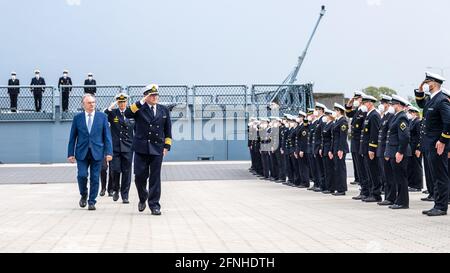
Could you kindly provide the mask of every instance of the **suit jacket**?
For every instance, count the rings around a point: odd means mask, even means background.
[[[389,126],[387,138],[386,145],[385,157],[394,158],[397,152],[404,155],[406,157],[411,155],[411,149],[409,143],[410,138],[409,121],[405,112],[401,111],[395,115],[390,121]]]
[[[92,156],[95,160],[103,160],[106,155],[113,155],[112,146],[111,135],[108,123],[107,116],[101,112],[96,112],[94,118],[92,125],[91,131],[89,134],[86,122],[85,111],[76,115],[73,120],[70,135],[68,147],[68,157],[73,156],[78,160],[84,160],[90,148]]]
[[[8,94],[12,95],[19,94],[21,89],[16,87],[16,88],[12,87],[14,88],[8,88]],[[20,83],[19,79],[15,79],[14,81],[11,79],[9,79],[8,82],[8,86],[19,86],[20,84]]]
[[[72,86],[72,81],[70,77],[64,78],[65,77],[60,77],[58,83],[58,87],[59,89],[62,84],[62,86],[67,85]],[[60,89],[62,93],[63,92],[70,92],[72,89],[72,87],[64,87]]]
[[[344,151],[342,152],[347,153],[349,152],[349,148],[347,140],[348,132],[348,122],[346,118],[345,117],[341,117],[341,118],[337,120],[333,123],[332,132],[332,150],[333,154],[337,155],[338,151]]]
[[[164,148],[170,150],[172,143],[172,138],[170,112],[168,108],[163,105],[157,104],[155,117],[151,111],[150,106],[146,103],[142,104],[138,101],[126,109],[125,114],[126,118],[135,118],[135,134],[132,147],[135,152],[148,155],[162,155]]]
[[[44,78],[41,77],[38,79],[34,77],[35,78],[32,78],[30,86],[31,85],[38,85],[42,86],[46,85]],[[32,93],[33,91],[34,95],[42,95],[43,92],[45,92],[45,88],[41,87],[37,88],[32,88],[31,91]]]
[[[107,115],[110,126],[111,133],[113,146],[113,151],[117,153],[124,152],[122,153],[132,152],[132,145],[134,134],[134,123],[135,123],[134,119],[128,119],[121,115],[120,109],[117,108],[110,111],[106,108],[105,113]]]
[[[368,113],[365,119],[363,129],[361,133],[360,147],[360,151],[359,153],[363,155],[367,155],[369,151],[377,153],[376,152],[378,145],[378,136],[381,125],[381,119],[380,115],[376,109],[375,109]]]
[[[96,92],[96,87],[85,87],[84,90],[85,93],[95,94]],[[87,79],[84,81],[84,85],[87,86],[91,85],[95,86],[96,85],[96,81],[94,78],[91,82],[89,79]]]
[[[359,153],[360,151],[360,143],[361,133],[364,123],[364,121],[366,117],[366,113],[365,113],[358,109],[351,109],[353,108],[346,105],[345,107],[346,109],[346,113],[347,117],[352,118],[351,123],[351,152],[354,153]]]

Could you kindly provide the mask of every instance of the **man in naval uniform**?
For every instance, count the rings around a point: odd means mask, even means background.
[[[67,112],[68,111],[69,103],[69,96],[70,92],[72,89],[72,87],[60,87],[63,86],[72,86],[72,81],[70,77],[68,75],[68,70],[64,70],[63,72],[63,76],[59,78],[58,85],[58,89],[60,90],[62,98],[62,110],[63,112]]]
[[[16,87],[8,87],[8,93],[10,97],[10,106],[11,112],[17,112],[17,99],[20,92],[20,89]],[[16,77],[16,72],[11,72],[11,77],[8,81],[8,86],[19,86],[20,84],[19,78],[18,80]]]
[[[135,119],[135,134],[132,147],[135,153],[134,160],[134,167],[135,181],[139,197],[138,210],[141,212],[145,210],[147,201],[152,215],[161,215],[160,206],[159,202],[161,193],[161,169],[163,157],[167,155],[172,145],[172,138],[170,112],[166,106],[158,104],[159,94],[157,85],[151,84],[144,88],[144,97],[125,110],[125,117],[129,119]],[[149,182],[147,191],[147,178]]]

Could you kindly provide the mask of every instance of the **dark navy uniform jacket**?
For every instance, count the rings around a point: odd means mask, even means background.
[[[387,137],[386,146],[385,157],[394,158],[397,152],[404,155],[406,157],[411,155],[411,148],[409,144],[410,138],[409,121],[405,112],[401,111],[393,116],[390,122]]]
[[[333,124],[332,129],[332,151],[334,155],[337,155],[338,151],[343,151],[344,153],[348,153],[349,149],[347,140],[348,132],[348,122],[346,118],[344,117],[340,117],[342,118],[336,120]]]
[[[417,150],[420,150],[421,134],[421,121],[419,118],[415,118],[415,119],[410,121],[410,143],[411,149],[413,153]]]
[[[284,150],[282,151],[285,152],[286,152],[286,140],[287,136],[288,128],[286,128],[283,124],[281,127],[280,125],[279,141],[280,145],[280,149]]]
[[[381,126],[378,135],[378,146],[376,152],[377,157],[384,157],[386,146],[387,133],[389,128],[389,123],[392,118],[394,115],[390,113],[386,112],[382,118],[381,119]]]
[[[95,94],[96,92],[96,87],[86,87],[84,89],[85,94],[86,93]],[[93,85],[94,86],[96,85],[96,80],[94,79],[92,79],[92,81],[88,79],[86,79],[84,83],[85,86]]]
[[[9,79],[8,82],[8,86],[19,86],[20,84],[20,83],[19,79],[14,79],[16,80]],[[8,88],[8,94],[19,94],[20,91],[19,88]]]
[[[297,153],[302,152],[306,154],[308,150],[308,144],[309,138],[308,139],[309,129],[307,121],[303,121],[305,122],[303,124],[299,126],[299,130],[297,131],[296,142],[296,151]]]
[[[164,148],[170,150],[172,142],[170,111],[164,105],[156,104],[156,117],[151,112],[150,106],[146,103],[142,105],[140,101],[138,101],[126,109],[125,114],[126,118],[135,118],[135,135],[133,139],[132,149],[137,153],[149,155],[162,155]]]
[[[322,135],[323,127],[327,124],[323,122],[323,118],[326,116],[321,116],[317,121],[317,123],[314,130],[313,137],[313,151],[311,151],[315,154],[319,154],[319,150],[321,149],[322,139]]]
[[[347,117],[352,118],[351,123],[351,152],[354,153],[359,153],[360,151],[360,140],[362,128],[364,124],[365,116],[366,118],[366,113],[362,112],[361,110],[357,109],[352,110],[352,107],[348,107],[346,104],[345,109],[346,107],[346,113]]]
[[[112,137],[113,146],[113,150],[116,154],[120,152],[125,153],[132,152],[132,146],[134,134],[134,123],[135,123],[134,119],[129,119],[125,117],[125,115],[122,116],[120,109],[117,108],[110,111],[106,108],[105,113],[107,115]]]
[[[333,122],[328,122],[330,123],[325,123],[322,130],[322,140],[321,145],[322,153],[323,157],[328,157],[328,152],[332,151],[332,130]]]
[[[314,153],[314,133],[318,123],[318,120],[317,120],[311,123],[310,121],[308,127],[309,128],[308,135],[308,142],[307,151],[305,152],[312,154]]]
[[[35,76],[34,78],[32,78],[30,86],[31,85],[38,85],[42,86],[46,85],[44,78],[40,77],[38,80]],[[45,88],[41,87],[37,88],[32,88],[31,91],[32,92],[36,95],[42,95],[42,94],[45,90]]]
[[[376,152],[378,145],[378,136],[381,125],[381,119],[380,115],[376,109],[374,109],[368,113],[365,119],[361,134],[360,147],[360,151],[359,153],[365,156],[368,155],[368,151]]]
[[[288,146],[288,154],[293,154],[296,150],[296,137],[300,128],[298,125],[297,127],[293,128],[291,128],[288,134],[287,144]]]
[[[70,86],[72,85],[72,81],[70,77],[65,77],[67,78],[61,77],[60,76],[58,83],[58,87],[59,89],[61,85],[70,85]],[[69,92],[73,89],[70,87],[63,87],[61,90],[61,92]]]
[[[419,107],[423,108],[423,122],[422,148],[425,152],[436,151],[435,145],[438,140],[441,142],[446,144],[446,151],[450,150],[448,143],[450,138],[450,104],[445,94],[441,91],[431,98],[430,96],[425,96],[424,92],[420,92],[416,90],[415,93],[416,97],[416,101]]]

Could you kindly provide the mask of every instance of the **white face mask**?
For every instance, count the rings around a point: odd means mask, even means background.
[[[318,114],[319,114],[317,110],[316,109],[313,113],[314,116],[318,116]]]
[[[360,105],[359,101],[354,101],[353,104],[354,107],[359,107]]]
[[[424,92],[430,92],[430,87],[428,83],[424,83],[426,84],[423,84],[422,88]]]
[[[297,123],[301,123],[302,119],[300,118],[296,118]]]
[[[38,80],[40,76],[41,75],[37,74],[35,76]]]
[[[328,122],[328,117],[325,117],[321,120],[326,123]]]
[[[16,76],[13,76],[11,77],[13,81],[14,80],[16,79]]]
[[[333,112],[332,117],[336,119],[337,117],[337,113],[335,112]]]
[[[388,113],[393,114],[395,113],[395,110],[393,106],[389,106],[388,110],[387,111]]]
[[[360,107],[360,110],[365,113],[369,111],[368,110],[367,106],[363,105]]]
[[[378,106],[378,110],[381,112],[384,112],[385,108],[383,104],[381,104]]]
[[[312,121],[312,116],[308,116],[307,119],[308,121]]]
[[[67,78],[68,74],[64,73],[63,76],[65,78]]]
[[[407,117],[409,120],[413,119],[413,115],[409,113],[407,113]]]

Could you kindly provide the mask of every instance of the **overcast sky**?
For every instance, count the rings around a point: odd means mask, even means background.
[[[75,83],[81,83],[88,72],[93,72],[99,84],[131,84],[156,82],[162,84],[231,84],[280,83],[294,67],[316,22],[322,4],[326,5],[327,12],[318,30],[299,75],[299,82],[315,81],[315,91],[349,93],[370,85],[391,87],[400,91],[402,95],[411,95],[413,89],[423,78],[427,66],[450,67],[450,1],[446,0],[261,0],[44,0],[37,1],[21,0],[11,1],[1,0],[0,55],[0,82],[5,85],[10,72],[15,70],[26,85],[38,67],[49,84],[55,84],[63,69],[68,68]],[[450,79],[450,68],[443,72]],[[440,69],[428,69],[439,73]]]

